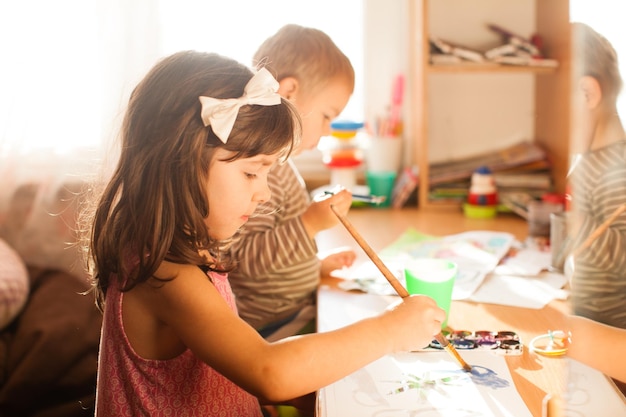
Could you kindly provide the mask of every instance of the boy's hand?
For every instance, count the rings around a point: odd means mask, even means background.
[[[324,277],[330,276],[332,271],[352,266],[356,258],[356,254],[354,250],[347,248],[341,248],[321,258],[321,276]]]
[[[331,194],[323,194],[315,198],[305,212],[301,215],[301,219],[310,238],[313,239],[318,232],[332,227],[338,224],[339,220],[330,207],[331,204],[342,214],[346,216],[352,203],[352,193],[344,188]]]

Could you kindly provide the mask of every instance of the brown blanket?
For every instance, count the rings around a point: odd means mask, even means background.
[[[0,416],[57,417],[94,416],[94,409],[98,347],[102,317],[94,304],[93,295],[80,295],[89,287],[85,280],[61,271],[30,268],[31,292],[28,302],[16,320],[0,333]]]

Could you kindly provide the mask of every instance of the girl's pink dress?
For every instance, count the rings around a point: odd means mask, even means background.
[[[257,399],[201,361],[189,350],[170,360],[150,360],[140,357],[132,348],[124,331],[122,320],[122,307],[123,294],[113,282],[107,291],[99,356],[96,404],[96,417],[146,416],[251,416],[258,417],[262,416],[261,409]],[[227,275],[209,272],[209,275],[218,291],[236,313],[236,307]]]

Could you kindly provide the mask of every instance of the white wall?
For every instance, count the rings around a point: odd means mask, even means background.
[[[533,140],[534,122],[534,76],[527,74],[498,74],[494,73],[450,74],[431,74],[429,88],[429,159],[434,162],[461,158],[508,146],[523,140]],[[500,36],[488,28],[487,24],[495,24],[523,37],[529,37],[535,32],[535,2],[526,0],[510,0],[504,3],[500,0],[438,0],[429,2],[429,34],[459,45],[483,52],[503,43]]]
[[[432,161],[455,159],[509,145],[523,139],[533,140],[535,114],[533,94],[534,76],[527,74],[508,74],[479,73],[450,75],[442,74],[432,75],[430,87],[429,126],[432,139],[429,144],[429,156]],[[410,74],[407,73],[410,53],[408,49],[409,29],[408,3],[413,0],[364,0],[364,9],[363,102],[365,120],[371,120],[383,113],[390,100],[393,79],[400,71],[407,74],[407,87],[411,85]],[[494,23],[522,36],[529,37],[535,30],[535,2],[526,0],[445,0],[430,1],[430,33],[453,42],[483,51],[499,44],[501,40],[495,33],[487,28],[487,23]],[[581,20],[590,24],[608,38],[616,48],[620,57],[626,56],[626,44],[620,36],[626,6],[612,0],[572,0],[571,11],[572,20]],[[407,132],[404,165],[411,161],[414,132]],[[405,124],[416,110],[404,107]],[[626,108],[623,94],[619,106]],[[424,103],[414,103],[418,107]]]

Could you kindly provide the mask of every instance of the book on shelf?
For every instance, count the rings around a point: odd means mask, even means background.
[[[505,56],[514,54],[518,53],[518,48],[515,44],[507,43],[506,44],[500,45],[486,51],[484,54],[487,59],[492,60],[497,57]]]
[[[547,154],[543,148],[536,144],[528,141],[524,141],[502,149],[461,159],[431,164],[429,170],[429,184],[434,185],[469,179],[474,171],[478,168],[484,166],[488,168],[493,172],[517,170],[542,169],[547,169],[551,167]]]
[[[503,167],[502,169],[498,169],[498,172],[506,173],[509,172],[524,172],[544,170],[549,170],[553,167],[547,158],[515,166],[509,167]]]
[[[391,204],[393,208],[400,208],[404,206],[415,191],[419,182],[419,172],[418,167],[414,165],[415,166],[405,167],[400,173],[392,191],[392,199]]]
[[[477,51],[470,48],[454,44],[434,36],[430,36],[431,51],[431,55],[438,52],[439,54],[455,56],[464,60],[475,62],[484,62],[485,58],[482,52]]]
[[[528,207],[531,201],[537,200],[540,196],[533,195],[532,193],[529,193],[522,191],[517,192],[513,191],[512,192],[502,193],[499,196],[499,202],[513,212],[525,219],[529,218],[528,217]]]
[[[544,58],[538,58],[526,56],[511,56],[505,55],[503,56],[497,56],[491,59],[495,63],[506,65],[511,65],[524,66],[537,67],[556,68],[559,64],[557,60]]]
[[[549,191],[553,185],[551,173],[547,170],[535,171],[517,170],[519,171],[495,172],[493,176],[495,184],[498,189],[535,189]]]
[[[536,44],[541,42],[538,36],[533,37],[533,39],[527,39],[508,30],[498,25],[492,24],[487,25],[488,28],[501,36],[505,43],[511,44],[535,57],[542,57],[539,45]]]
[[[553,185],[550,171],[522,171],[499,172],[493,173],[493,176],[498,196],[515,195],[523,194],[538,199],[544,194],[553,191]],[[462,181],[443,183],[431,187],[429,191],[429,198],[436,200],[456,200],[463,201],[467,199],[471,182],[470,180]]]
[[[440,65],[459,64],[465,61],[458,56],[440,53],[435,53],[430,55],[430,62],[433,64]]]
[[[429,199],[434,200],[444,200],[457,201],[461,202],[467,200],[468,195],[469,191],[469,182],[467,185],[463,186],[452,184],[448,185],[446,184],[442,184],[439,186],[431,188],[429,192]]]
[[[513,33],[508,30],[497,25],[489,24],[488,28],[501,36],[503,43],[485,51],[481,51],[447,41],[435,36],[430,35],[430,62],[436,65],[459,64],[466,62],[483,63],[490,63],[500,66],[520,66],[533,67],[556,68],[559,64],[557,60],[545,58],[541,50],[541,38],[537,35],[533,36],[530,40]]]
[[[541,58],[542,54],[538,48],[533,44],[527,40],[522,38],[518,36],[511,36],[508,42],[518,47],[522,51],[524,51],[534,57]]]

